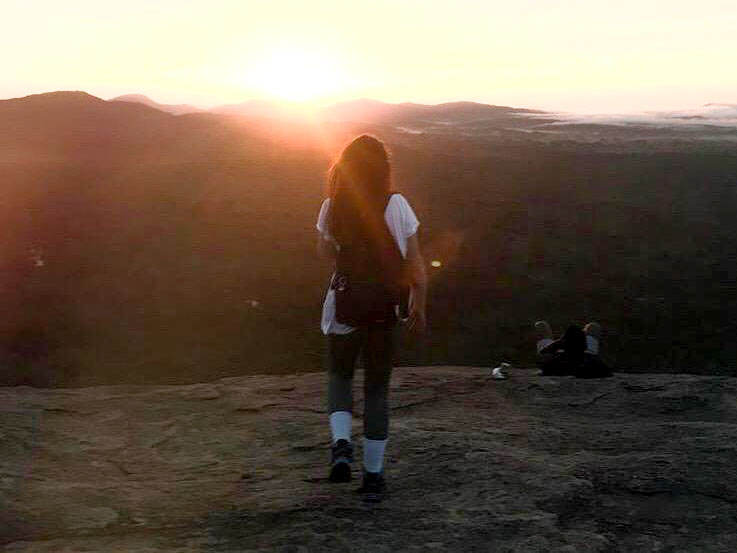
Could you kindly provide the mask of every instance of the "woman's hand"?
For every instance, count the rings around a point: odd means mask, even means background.
[[[409,307],[409,316],[406,324],[411,332],[422,333],[426,330],[426,309],[427,279],[424,264],[424,260],[420,252],[417,234],[410,236],[407,243],[407,260],[410,266],[411,282],[411,289]]]

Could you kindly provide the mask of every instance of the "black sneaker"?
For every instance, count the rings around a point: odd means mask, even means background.
[[[332,460],[329,478],[330,482],[349,482],[351,479],[351,469],[350,465],[353,461],[353,448],[351,443],[344,439],[340,439],[332,445]]]
[[[386,485],[384,477],[382,473],[364,472],[362,485],[358,490],[359,493],[363,495],[363,502],[377,503],[383,500],[385,495]]]

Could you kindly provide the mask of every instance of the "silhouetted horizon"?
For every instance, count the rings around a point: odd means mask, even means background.
[[[338,112],[369,113],[374,114],[383,110],[398,109],[459,108],[467,107],[490,108],[514,111],[521,114],[527,113],[561,119],[561,123],[611,125],[708,125],[737,127],[737,103],[708,101],[696,106],[684,106],[680,109],[631,111],[632,112],[610,111],[576,112],[530,107],[519,105],[514,106],[471,100],[460,99],[436,103],[424,103],[411,101],[393,102],[364,97],[323,103],[284,100],[276,98],[248,98],[236,103],[201,105],[186,103],[169,103],[156,101],[149,95],[141,93],[127,93],[106,99],[82,90],[56,90],[0,99],[0,101],[19,100],[27,98],[57,94],[84,94],[104,101],[138,103],[175,115],[191,113],[213,113],[284,118],[306,118]]]

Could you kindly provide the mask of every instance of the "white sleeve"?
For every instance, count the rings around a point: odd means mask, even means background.
[[[330,199],[328,198],[323,201],[321,206],[316,226],[317,229],[323,237],[327,240],[333,239],[329,232],[328,227],[328,219]]]
[[[420,223],[408,201],[401,194],[397,194],[400,211],[400,217],[402,233],[405,239],[409,238],[417,232]]]

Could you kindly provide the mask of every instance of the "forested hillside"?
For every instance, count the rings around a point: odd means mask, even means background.
[[[605,358],[620,370],[662,370],[733,374],[737,371],[735,269],[737,245],[736,132],[722,129],[705,139],[696,133],[560,125],[522,110],[463,104],[433,112],[410,105],[410,112],[358,121],[338,110],[321,122],[279,120],[208,113],[174,115],[131,102],[107,102],[82,93],[55,93],[0,102],[0,214],[5,230],[0,237],[0,378],[5,384],[70,385],[115,382],[187,382],[238,374],[307,371],[321,368],[323,342],[318,327],[320,307],[330,269],[314,257],[315,219],[323,195],[325,172],[342,143],[358,132],[372,132],[386,141],[393,155],[395,187],[411,200],[422,222],[421,239],[427,260],[440,260],[443,266],[430,270],[429,333],[419,341],[404,340],[402,363],[487,364],[503,359],[515,364],[532,363],[530,322],[545,317],[559,330],[572,321],[600,320],[605,330]]]

